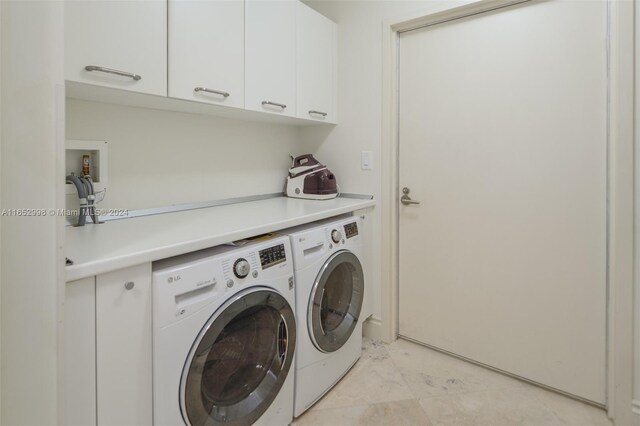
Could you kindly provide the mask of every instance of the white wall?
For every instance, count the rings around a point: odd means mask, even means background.
[[[638,31],[638,23],[640,23],[640,6],[636,1],[635,14],[635,79],[636,83],[635,96],[635,208],[635,247],[634,259],[635,267],[634,282],[635,286],[634,291],[635,295],[634,312],[635,319],[634,324],[634,369],[633,401],[635,414],[640,420],[640,90],[637,85],[640,80],[640,31]]]
[[[2,41],[2,33],[0,30],[0,142],[2,141],[1,128],[2,130],[2,92],[3,94],[2,85],[2,63],[3,63],[1,51]],[[2,260],[2,231],[1,233],[2,224],[0,219],[0,310],[2,305]],[[2,418],[2,372],[0,368],[0,422]],[[0,144],[0,189],[2,186],[2,149]],[[2,364],[2,340],[0,336],[0,367]],[[0,24],[2,21],[2,8],[0,5]],[[0,209],[2,209],[2,198],[0,195]],[[0,312],[0,332],[2,322]]]
[[[417,11],[425,11],[444,2],[426,1],[345,1],[316,0],[304,2],[338,24],[338,110],[339,124],[333,129],[302,129],[304,140],[320,143],[316,153],[319,160],[327,164],[336,176],[342,192],[372,194],[380,202],[382,177],[380,165],[382,132],[382,35],[383,21]],[[378,206],[364,223],[372,239],[367,257],[375,272],[369,281],[374,294],[373,307],[374,317],[381,318],[381,225],[381,210]],[[363,171],[360,167],[360,151],[373,151],[373,171]]]
[[[418,11],[423,15],[434,9],[440,9],[446,4],[463,4],[465,0],[455,1],[404,1],[400,0],[358,1],[304,0],[306,4],[338,23],[339,52],[338,57],[338,97],[339,125],[334,129],[304,129],[301,134],[305,140],[321,141],[317,151],[317,158],[328,164],[336,176],[343,192],[371,193],[380,201],[383,178],[380,171],[382,99],[382,34],[383,22],[387,20],[401,21],[403,17]],[[370,249],[371,264],[376,266],[376,273],[372,282],[376,296],[374,312],[379,318],[380,310],[381,241],[380,233],[375,231]],[[374,171],[363,171],[359,169],[360,153],[364,150],[374,151]],[[635,399],[640,398],[640,343],[636,348]],[[381,228],[381,208],[376,208],[370,218],[368,225],[373,231]],[[636,335],[640,341],[640,320],[636,320]],[[636,297],[636,310],[640,310],[640,296]],[[636,292],[640,295],[640,279],[636,286]],[[640,12],[635,20],[640,19]]]
[[[61,2],[41,1],[1,1],[1,90],[0,203],[3,208],[25,208],[42,209],[59,208],[62,201],[61,170],[58,161],[64,133],[63,113],[63,11]],[[0,262],[1,378],[0,388],[2,412],[0,424],[58,424],[58,325],[61,311],[62,277],[64,265],[58,231],[62,229],[62,219],[54,216],[24,217],[1,216]]]
[[[304,0],[312,7],[338,23],[339,32],[338,79],[338,107],[340,124],[330,132],[313,130],[303,130],[303,137],[323,140],[318,149],[318,157],[329,165],[336,174],[343,191],[372,193],[380,201],[380,188],[384,178],[380,172],[382,91],[382,35],[383,21],[392,19],[399,22],[410,13],[417,11],[424,15],[431,10],[440,9],[445,5],[461,4],[466,1],[388,1],[356,1]],[[631,380],[630,353],[624,348],[620,350],[616,349],[612,354],[611,365],[616,361],[615,374],[609,374],[612,380],[609,397],[612,404],[611,412],[621,419],[621,424],[628,423],[631,393],[627,382]],[[625,334],[632,317],[625,310],[623,315],[615,325],[611,332],[621,331],[611,338],[613,342],[620,335],[629,346],[629,334]],[[374,172],[359,171],[359,154],[361,150],[371,150],[374,154]],[[380,236],[376,234],[371,249],[373,265],[381,265],[381,255]],[[637,344],[635,356],[636,399],[640,396],[640,348]],[[615,188],[621,188],[621,195],[627,188],[627,175],[626,162],[613,180],[622,180]],[[615,281],[620,283],[618,296],[623,298],[629,294],[623,273]],[[380,208],[372,216],[372,226],[377,229],[381,228]],[[614,230],[621,229],[619,235],[629,234],[625,219]],[[627,207],[624,200],[620,204],[620,217],[625,218]],[[622,141],[620,159],[628,152],[626,141]],[[380,271],[373,283],[379,295],[380,289]],[[620,2],[626,8],[623,14],[632,17],[627,11],[632,2]],[[626,241],[614,242],[614,246],[622,248],[627,247]],[[635,334],[640,341],[640,324],[637,323]],[[640,310],[640,297],[636,297],[636,310]],[[380,299],[376,303],[378,316],[380,311]],[[632,58],[628,53],[621,53],[625,58]],[[640,282],[636,287],[636,292],[640,294]],[[628,28],[620,30],[626,36]],[[622,268],[628,262],[621,260]],[[625,105],[624,110],[633,110]],[[620,252],[625,256],[629,253]]]
[[[0,31],[0,188],[2,188],[2,150],[1,146],[2,136],[1,131],[2,127],[2,95],[3,91],[1,81],[2,83],[2,63],[3,63],[1,51],[2,41],[2,31]],[[2,293],[2,231],[1,233],[2,223],[0,219],[0,332],[2,321],[1,319]],[[0,422],[2,418],[2,369],[0,368]],[[0,367],[2,366],[2,340],[0,336]],[[0,5],[0,25],[2,21],[2,8]],[[0,209],[2,209],[2,198],[0,195]]]
[[[67,139],[85,139],[104,140],[108,141],[109,169],[107,198],[99,207],[134,209],[269,193],[281,192],[290,162],[289,153],[300,154],[313,150],[313,143],[301,143],[298,128],[276,124],[254,123],[211,116],[146,109],[67,99]]]
[[[438,2],[424,1],[304,1],[316,10],[338,23],[339,37],[338,115],[340,123],[335,127],[292,128],[279,125],[243,122],[216,117],[167,112],[73,100],[67,102],[67,139],[107,139],[109,146],[109,188],[107,197],[101,207],[134,209],[281,191],[285,174],[289,165],[288,152],[298,154],[311,152],[335,173],[342,192],[371,194],[380,201],[382,176],[380,172],[382,89],[382,54],[381,37],[383,20],[417,10],[425,10]],[[371,238],[364,261],[373,272],[370,278],[374,316],[380,318],[381,215],[379,207],[366,217],[365,226]],[[360,171],[360,153],[364,150],[373,151],[373,171]],[[67,200],[75,202],[71,195]]]

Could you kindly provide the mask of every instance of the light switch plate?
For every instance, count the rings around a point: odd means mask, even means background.
[[[371,170],[373,169],[372,164],[372,151],[361,151],[361,169],[364,170]]]

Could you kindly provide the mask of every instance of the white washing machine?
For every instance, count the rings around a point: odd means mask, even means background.
[[[296,281],[296,315],[298,319],[298,345],[296,350],[294,418],[299,416],[337,383],[357,361],[361,354],[362,332],[362,311],[365,288],[365,278],[361,263],[362,253],[361,219],[357,216],[327,221],[283,231],[291,237]]]
[[[294,349],[296,345],[296,334],[293,265],[289,240],[286,236],[251,242],[241,247],[219,247],[153,263],[153,395],[154,425],[289,425],[293,415],[294,371]]]

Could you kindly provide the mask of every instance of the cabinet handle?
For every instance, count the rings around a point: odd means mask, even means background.
[[[277,103],[269,101],[262,101],[262,105],[270,105],[279,107],[283,109],[284,109],[288,106],[287,105],[279,103]]]
[[[97,66],[91,65],[85,66],[85,70],[90,72],[95,71],[118,75],[131,78],[136,81],[141,80],[141,76],[137,74],[108,68]]]
[[[126,290],[130,290],[134,288],[135,284],[133,281],[127,281],[129,282],[125,282],[124,286]]]
[[[227,92],[210,89],[203,87],[195,87],[194,90],[194,92],[206,92],[215,94],[223,96],[225,98],[229,97],[231,95]]]
[[[314,110],[309,110],[309,114],[317,114],[322,116],[325,117],[329,114],[328,113],[320,111]]]

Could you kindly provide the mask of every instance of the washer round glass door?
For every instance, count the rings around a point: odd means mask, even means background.
[[[180,392],[182,415],[188,425],[245,425],[254,423],[267,409],[276,397],[288,374],[294,354],[296,329],[293,310],[283,296],[267,288],[254,288],[238,294],[217,310],[204,326],[192,348],[183,371]]]
[[[348,340],[356,326],[362,307],[364,292],[364,280],[362,267],[358,259],[352,252],[344,250],[335,253],[327,260],[321,269],[314,283],[311,293],[308,314],[309,333],[314,344],[318,349],[324,352],[333,352],[343,346]]]

